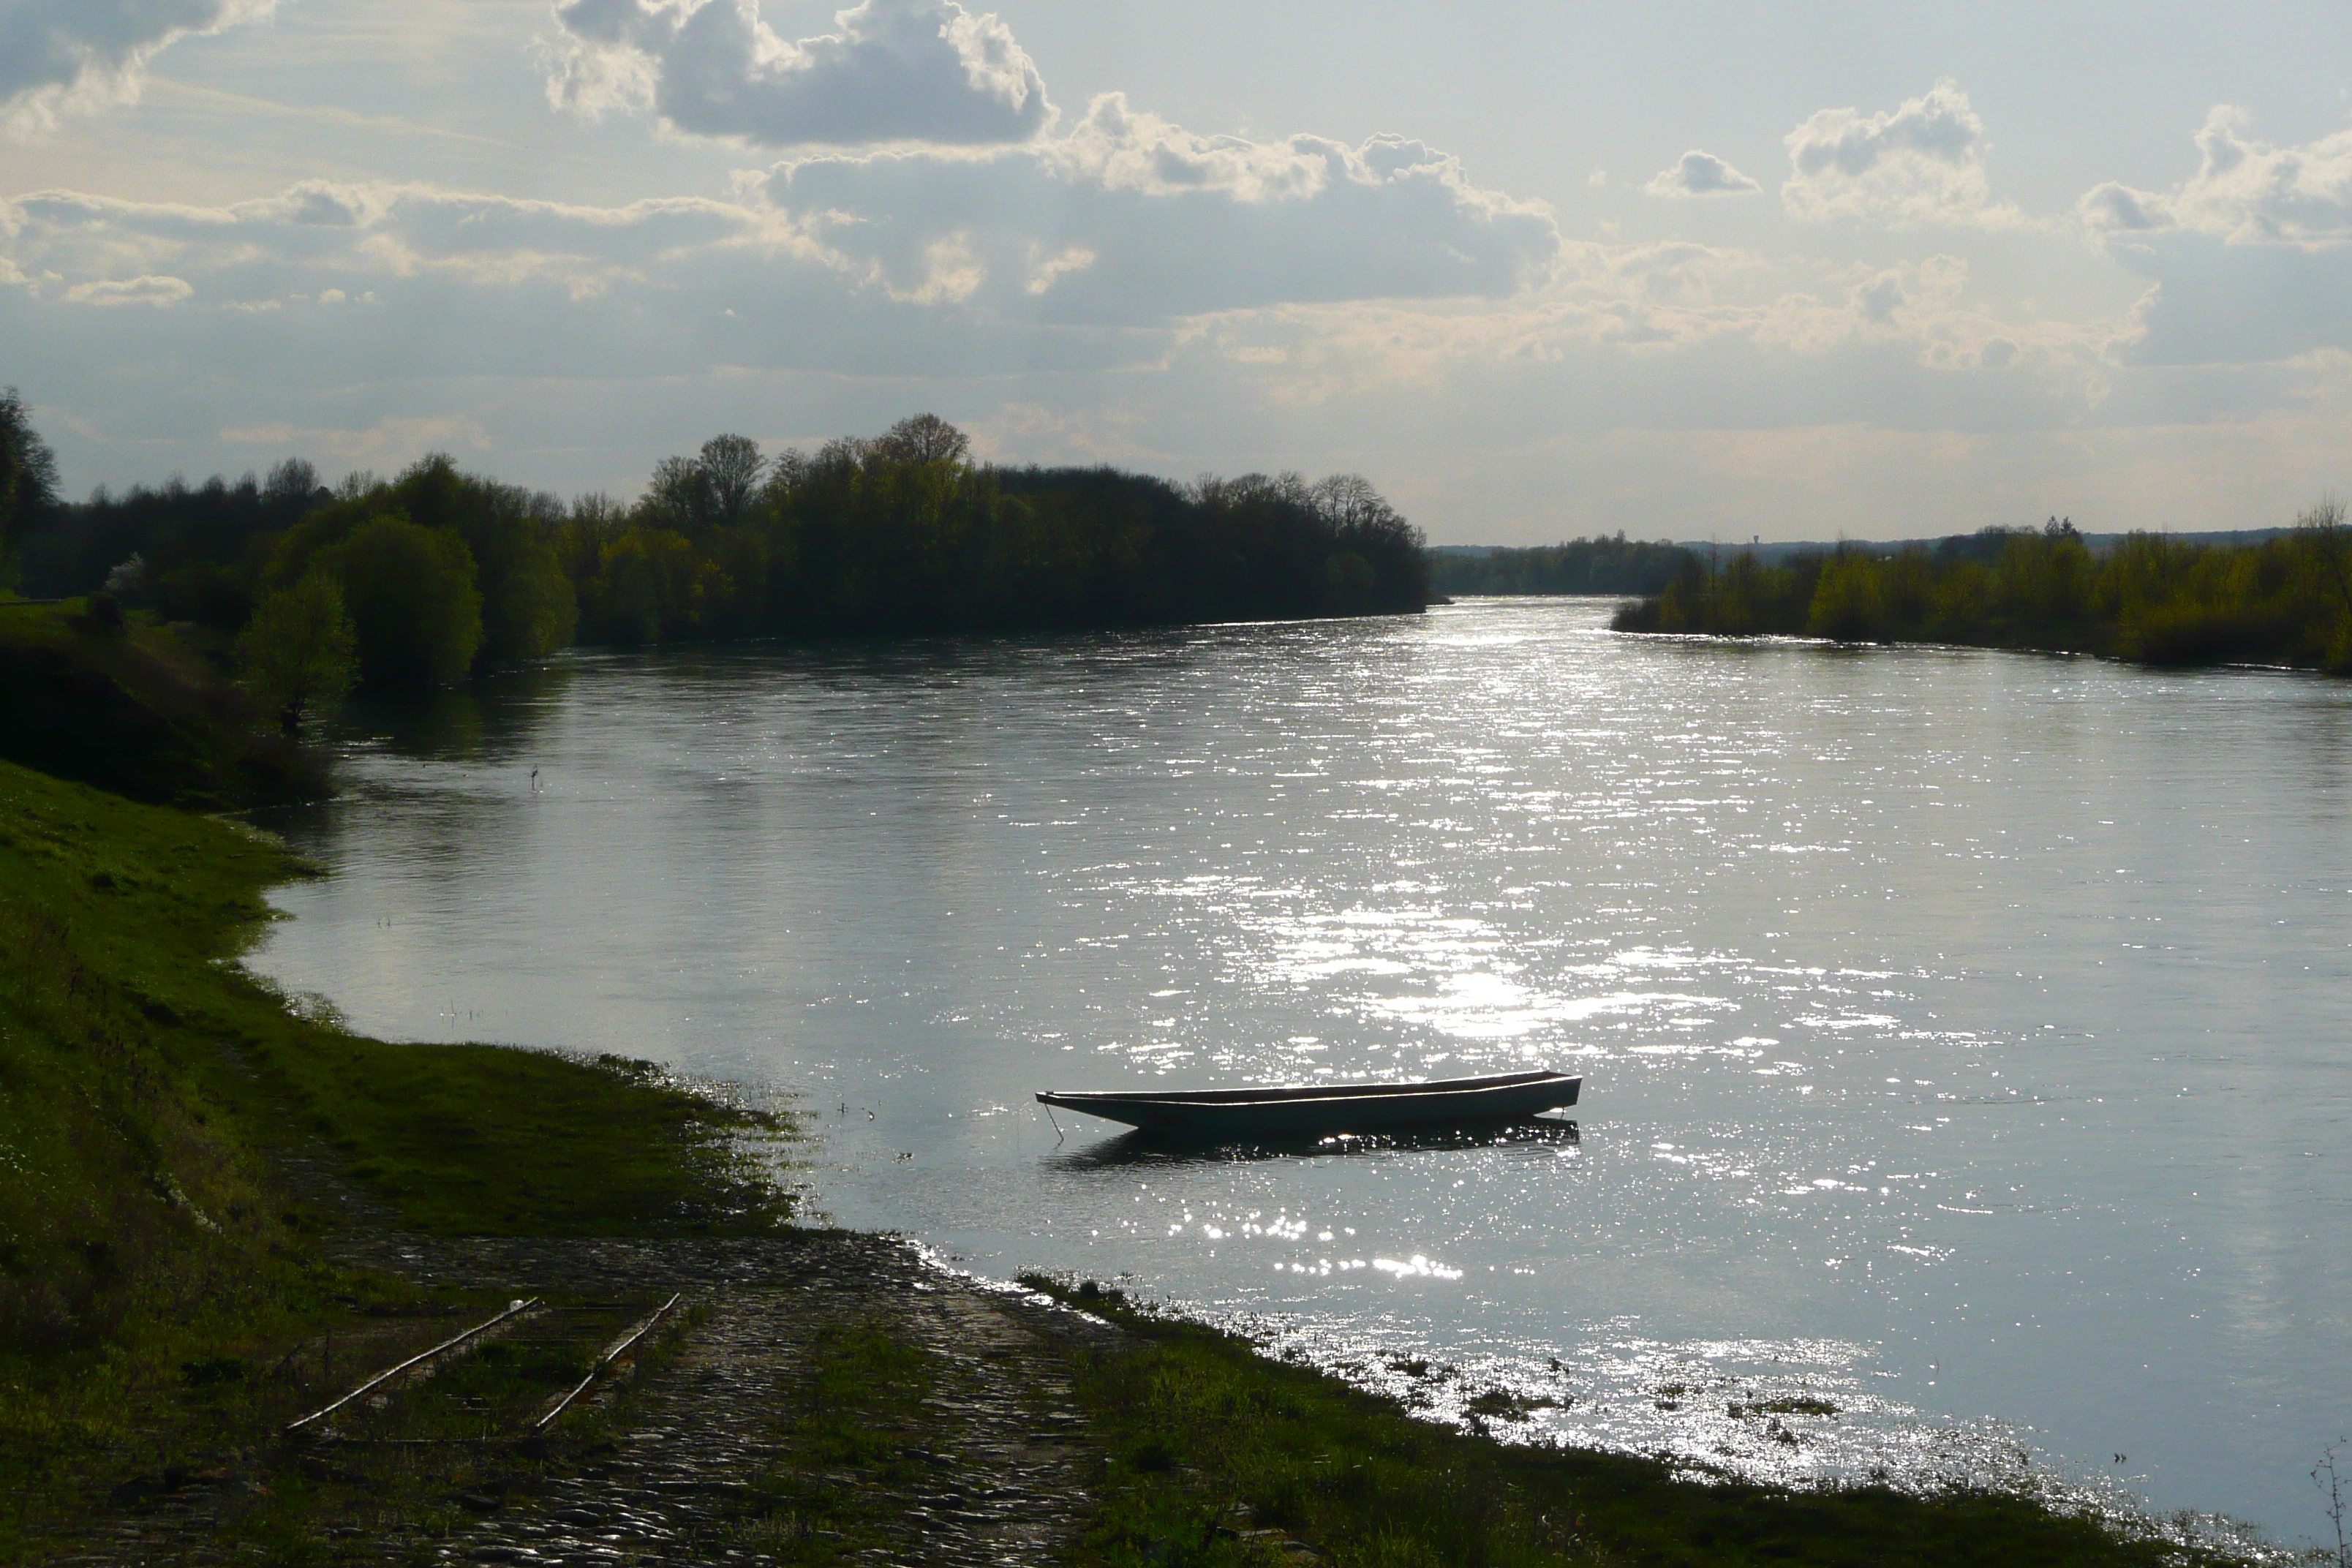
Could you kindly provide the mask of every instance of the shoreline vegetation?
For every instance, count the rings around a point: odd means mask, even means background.
[[[1721,557],[1687,552],[1670,583],[1621,605],[1611,623],[1617,631],[1734,637],[1802,636],[1846,643],[1927,643],[2096,655],[2168,668],[2253,664],[2352,675],[2352,532],[2342,504],[2328,499],[2302,514],[2293,529],[2249,544],[2185,542],[2149,533],[2126,534],[2105,551],[2094,551],[2071,523],[2053,520],[2040,530],[1996,530],[1887,552],[1859,545],[1769,563],[1746,550]]]
[[[1645,595],[1657,594],[1672,584],[1692,556],[1687,547],[1664,542],[1630,541],[1622,531],[1615,535],[1576,539],[1548,546],[1482,550],[1440,549],[1432,551],[1432,579],[1436,591],[1446,595]]]
[[[634,504],[593,493],[569,501],[461,471],[447,456],[430,456],[389,479],[356,473],[329,489],[308,464],[289,459],[261,477],[58,500],[54,463],[13,402],[0,402],[0,449],[16,445],[23,483],[0,498],[0,556],[24,594],[44,599],[91,595],[176,627],[290,724],[355,682],[381,691],[434,688],[578,644],[623,647],[753,637],[804,640],[949,633],[1032,633],[1421,611],[1433,598],[1422,534],[1359,476],[1252,475],[1178,484],[1111,468],[1003,468],[972,461],[964,434],[931,415],[906,418],[883,434],[770,456],[743,436],[715,437],[692,456],[665,459]]]

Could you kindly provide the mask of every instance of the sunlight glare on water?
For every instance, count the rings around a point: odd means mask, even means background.
[[[336,875],[290,889],[255,966],[385,1036],[613,1050],[803,1097],[822,1136],[807,1173],[821,1208],[845,1224],[899,1228],[985,1275],[1066,1268],[1241,1324],[1443,1413],[1497,1386],[1538,1402],[1493,1424],[1801,1475],[2055,1475],[2311,1535],[2321,1521],[2305,1470],[2352,1416],[2352,688],[2299,675],[2142,672],[2082,659],[1619,638],[1591,601],[1478,602],[1407,618],[1065,639],[584,656],[426,709],[352,715],[348,796],[280,826]],[[1540,1065],[1585,1075],[1576,1125],[1500,1139],[1381,1141],[1257,1159],[1174,1159],[1036,1112],[1034,1089],[1452,1076]]]

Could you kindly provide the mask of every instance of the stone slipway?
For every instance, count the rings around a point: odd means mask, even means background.
[[[219,1476],[130,1509],[54,1562],[115,1564],[249,1563],[275,1554],[236,1525],[278,1476],[296,1471],[362,1500],[314,1521],[331,1561],[605,1564],[757,1563],[810,1560],[950,1567],[1044,1563],[1061,1557],[1086,1524],[1100,1465],[1072,1389],[1076,1357],[1126,1342],[1123,1331],[1027,1293],[993,1289],[936,1267],[902,1241],[838,1231],[793,1230],[773,1237],[720,1240],[427,1240],[382,1231],[354,1241],[346,1260],[426,1280],[525,1295],[683,1292],[681,1310],[641,1380],[614,1384],[599,1441],[558,1439],[542,1452],[485,1449],[470,1489],[452,1499],[426,1485],[406,1496],[383,1451],[348,1443],[289,1443],[243,1457]],[[872,1455],[814,1466],[806,1434],[829,1415],[812,1382],[828,1348],[856,1335],[902,1349],[923,1373],[877,1428],[887,1436]]]

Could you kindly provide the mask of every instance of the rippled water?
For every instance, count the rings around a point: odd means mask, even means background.
[[[384,1035],[612,1049],[805,1096],[823,1129],[809,1176],[822,1208],[848,1225],[901,1227],[984,1273],[1069,1268],[1258,1326],[1444,1410],[1497,1383],[1560,1400],[1530,1422],[1576,1439],[1673,1449],[1782,1475],[2040,1470],[2309,1535],[2322,1521],[2305,1471],[2352,1419],[2352,688],[2288,674],[2150,674],[2079,659],[1617,638],[1593,602],[1484,602],[1411,618],[1061,640],[590,657],[427,710],[354,717],[346,799],[284,827],[337,874],[291,889],[256,966]],[[1183,1161],[1039,1116],[1033,1089],[1455,1074],[1533,1064],[1586,1075],[1575,1127],[1507,1141]],[[1753,1407],[1811,1398],[1838,1414]]]

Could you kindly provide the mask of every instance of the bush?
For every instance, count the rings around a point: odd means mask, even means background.
[[[294,731],[313,705],[337,702],[351,689],[358,669],[358,637],[336,581],[323,571],[314,571],[292,586],[265,595],[237,643],[238,658],[247,686],[287,731]]]
[[[482,639],[481,595],[476,588],[473,555],[455,532],[420,527],[400,513],[389,511],[361,525],[348,539],[322,552],[324,568],[337,579],[356,632],[359,671],[363,683],[383,689],[416,689],[454,684],[466,676]]]

